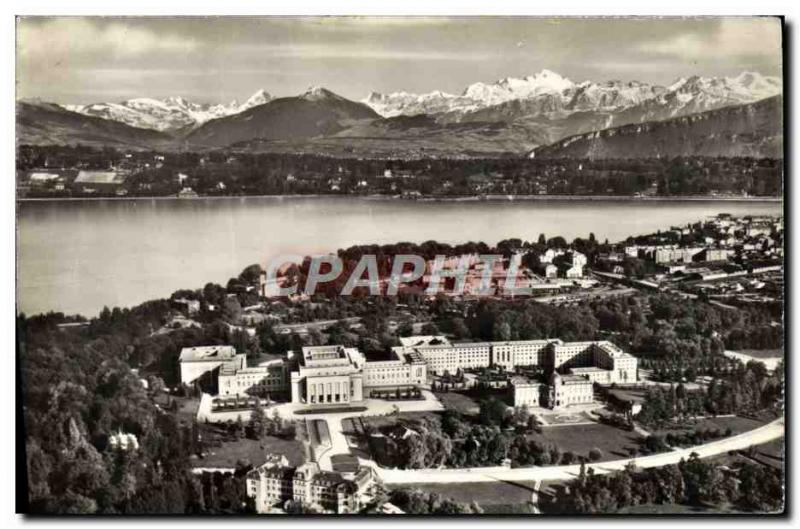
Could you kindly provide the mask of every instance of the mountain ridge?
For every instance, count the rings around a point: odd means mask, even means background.
[[[314,86],[295,96],[274,98],[264,90],[258,91],[243,104],[232,102],[217,117],[206,107],[200,107],[180,97],[157,100],[142,98],[128,100],[126,110],[144,109],[153,120],[162,112],[174,117],[173,109],[184,109],[187,114],[162,126],[164,134],[155,136],[141,133],[154,130],[133,127],[134,131],[110,127],[108,145],[144,145],[149,143],[160,148],[185,149],[226,148],[293,149],[299,152],[356,153],[361,156],[466,156],[519,155],[556,144],[562,139],[631,124],[647,124],[755,101],[782,88],[778,80],[750,72],[727,78],[692,77],[680,78],[666,88],[635,81],[575,82],[546,70],[523,79],[505,78],[492,86],[473,84],[463,94],[483,94],[491,101],[508,99],[502,103],[462,112],[438,112],[384,117],[368,104],[347,99],[321,86]],[[76,124],[76,115],[122,124],[124,123],[87,113],[51,116],[41,124],[26,120],[18,137],[40,142],[49,137],[58,143],[88,140],[95,144],[103,144],[102,127],[97,121],[88,120],[84,129]],[[452,97],[475,100],[436,91],[425,96],[432,108],[445,108]],[[52,103],[46,108],[71,112]],[[234,106],[245,110],[228,114]],[[47,130],[48,124],[54,128],[51,135]]]
[[[653,158],[682,156],[759,157],[782,157],[783,145],[783,125],[782,120],[783,98],[779,95],[746,104],[724,107],[665,120],[625,125],[567,137],[549,145],[536,148],[529,153],[530,157],[550,159],[564,158],[583,159],[636,158]]]
[[[669,92],[679,92],[684,95],[692,90],[713,95],[725,100],[732,99],[734,103],[746,103],[776,95],[781,91],[781,79],[746,71],[734,77],[706,77],[695,76],[679,79],[667,87],[636,81],[623,82],[618,80],[598,82],[588,80],[578,83],[549,70],[545,70],[523,78],[508,77],[491,83],[476,82],[466,87],[459,95],[446,93],[439,90],[424,94],[401,92],[386,94],[371,92],[363,101],[384,117],[425,113],[452,114],[450,120],[456,119],[459,114],[467,114],[513,101],[537,100],[540,96],[558,102],[559,108],[553,109],[546,108],[542,111],[571,111],[622,108],[635,105]],[[726,98],[721,92],[727,89],[734,97]]]
[[[379,115],[366,105],[351,101],[321,87],[311,87],[304,93],[298,96],[278,98],[240,113],[210,120],[189,133],[183,139],[187,145],[199,145],[207,147],[223,147],[245,141],[260,139],[271,140],[296,140],[331,135],[347,128],[347,124],[361,120],[381,119]]]
[[[226,104],[222,103],[214,105],[192,102],[180,96],[173,96],[162,99],[146,98],[135,98],[116,103],[94,103],[86,105],[60,105],[65,109],[82,114],[117,121],[138,128],[147,128],[164,132],[172,132],[194,128],[212,119],[243,112],[255,106],[264,104],[274,98],[265,90],[261,88],[240,105],[236,99]]]
[[[27,101],[19,101],[16,106],[16,138],[18,144],[47,145],[68,145],[111,146],[138,149],[169,148],[173,140],[171,136],[155,130],[132,127],[123,123],[94,116],[88,116],[67,110],[57,104]]]

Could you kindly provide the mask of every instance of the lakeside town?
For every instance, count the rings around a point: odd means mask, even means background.
[[[781,159],[759,158],[680,157],[669,159],[568,160],[542,160],[519,158],[458,159],[356,158],[336,158],[311,154],[256,154],[236,151],[184,152],[123,151],[110,148],[70,147],[21,145],[17,162],[17,198],[54,199],[160,197],[188,198],[263,195],[342,195],[395,197],[412,200],[469,197],[492,199],[557,196],[605,196],[639,198],[696,196],[711,199],[771,198],[781,196],[783,165]]]
[[[314,292],[267,298],[266,272],[257,264],[223,286],[211,284],[128,309],[106,309],[92,319],[53,313],[18,319],[28,357],[23,365],[31,433],[41,440],[28,445],[36,502],[48,502],[61,459],[87,478],[73,494],[74,508],[95,512],[191,507],[192,512],[265,513],[533,513],[769,511],[781,506],[783,461],[783,217],[722,215],[617,242],[539,236],[536,241],[506,240],[491,248],[483,244],[355,247],[338,251],[345,272],[353,270],[363,254],[372,253],[385,274],[392,255],[414,253],[425,257],[425,273],[386,296],[388,277],[379,279],[380,296],[370,295],[375,285],[358,287],[350,297],[338,293],[347,273],[324,284]],[[77,387],[37,384],[53,369],[78,370],[92,399],[74,398]],[[305,286],[313,259],[282,268],[279,283]],[[451,278],[435,275],[438,254],[445,269],[467,266],[461,291]],[[162,485],[130,495],[130,483],[154,479]],[[74,352],[59,365],[37,361],[64,349]],[[55,425],[61,433],[47,442],[35,432]],[[478,256],[489,252],[501,256],[487,271]],[[96,348],[102,342],[105,361],[89,364]],[[443,282],[437,295],[426,294],[433,280]],[[99,488],[109,491],[103,500],[88,499]],[[55,407],[50,414],[35,415],[38,406]],[[508,291],[509,268],[517,287]],[[79,408],[101,406],[87,415]]]

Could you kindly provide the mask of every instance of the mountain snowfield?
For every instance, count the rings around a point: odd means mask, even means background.
[[[668,116],[707,110],[735,104],[749,103],[781,93],[781,79],[752,72],[744,72],[738,76],[709,78],[696,76],[680,79],[668,87],[633,81],[629,82],[611,81],[600,83],[589,81],[578,83],[546,69],[538,73],[521,79],[507,78],[491,83],[476,83],[469,86],[459,95],[437,91],[426,94],[415,94],[404,92],[385,94],[372,92],[362,101],[384,117],[408,116],[420,114],[448,114],[447,121],[458,121],[462,117],[485,109],[519,101],[523,105],[516,105],[517,113],[523,112],[527,116],[584,111],[617,111],[651,102],[660,107],[669,107]]]
[[[163,99],[137,98],[115,103],[99,103],[84,105],[60,105],[65,109],[85,115],[98,117],[124,123],[134,127],[167,132],[196,127],[210,120],[240,113],[271,101],[273,96],[261,88],[243,103],[234,100],[227,104],[210,105],[191,102],[181,97],[170,97]]]

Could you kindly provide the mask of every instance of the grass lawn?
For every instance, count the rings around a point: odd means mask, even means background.
[[[467,503],[474,501],[482,507],[487,506],[505,506],[519,504],[524,504],[530,501],[534,483],[527,481],[512,482],[508,481],[499,481],[495,482],[458,483],[442,484],[408,484],[398,488],[418,489],[430,493],[438,493],[444,496],[460,502]]]
[[[715,507],[695,506],[679,504],[667,504],[663,505],[657,504],[648,504],[624,508],[617,511],[617,514],[659,515],[707,515],[730,514],[752,514],[750,512],[736,509],[726,506]]]
[[[757,446],[756,451],[758,455],[775,459],[783,460],[785,452],[785,438],[780,438]]]
[[[331,407],[327,408],[323,407],[317,407],[309,409],[302,409],[294,412],[295,415],[307,415],[329,413],[356,412],[362,412],[367,410],[367,408],[363,406],[343,406],[339,407]]]
[[[720,417],[704,419],[699,422],[696,427],[702,429],[708,429],[717,428],[724,431],[727,428],[731,428],[733,436],[763,426],[764,422],[744,417],[734,416],[736,417]]]
[[[631,457],[628,449],[638,450],[641,437],[634,432],[630,432],[604,424],[593,424],[591,425],[561,426],[543,428],[542,434],[532,433],[527,435],[528,437],[544,443],[557,446],[564,452],[571,451],[577,456],[587,456],[592,448],[598,448],[603,452],[600,461],[606,461]]]
[[[645,398],[647,391],[643,389],[614,388],[609,390],[609,394],[613,394],[620,398],[625,398],[637,400],[642,400]]]
[[[208,448],[205,458],[193,459],[193,467],[210,467],[231,468],[236,466],[237,461],[244,461],[257,467],[266,461],[266,454],[273,453],[285,455],[291,465],[296,466],[302,464],[305,460],[305,450],[302,443],[296,440],[287,440],[269,436],[260,440],[242,439],[237,441],[223,442],[220,446]]]
[[[483,510],[483,514],[500,515],[521,515],[536,514],[533,504],[528,503],[519,503],[515,504],[497,504],[479,505]]]
[[[364,432],[361,426],[361,418],[347,418],[342,420],[342,432],[347,438],[350,446],[349,450],[351,455],[368,459],[371,457],[369,446]]]
[[[376,416],[363,417],[362,419],[365,426],[369,424],[376,430],[384,427],[389,426],[409,420],[428,418],[430,418],[438,422],[441,420],[440,416],[434,412],[406,412],[398,415]]]
[[[163,393],[154,398],[154,402],[163,408],[161,409],[169,410],[170,401],[174,401],[177,405],[177,411],[173,413],[183,424],[191,424],[197,414],[200,402],[200,398],[190,397],[186,397],[170,395]]]
[[[754,459],[760,463],[777,469],[786,468],[785,463],[785,438],[781,438],[758,446],[756,448]]]
[[[732,454],[730,453],[713,458],[714,462],[731,466],[738,463],[752,464],[756,463],[777,469],[785,468],[784,451],[784,443],[785,439],[781,438],[773,441],[756,446],[752,454],[747,450]]]
[[[694,430],[705,430],[718,429],[724,432],[729,427],[732,431],[732,435],[736,435],[762,426],[764,422],[744,417],[735,416],[733,417],[722,417],[700,418],[695,421],[691,420],[686,423],[679,425],[665,427],[657,430],[653,429],[648,429],[651,433],[665,435],[668,433],[675,433],[686,432]]]
[[[761,350],[755,349],[746,349],[744,350],[739,350],[734,352],[740,353],[754,358],[764,359],[763,358],[784,358],[784,351],[781,349],[765,349]]]
[[[477,402],[463,393],[453,392],[444,392],[440,393],[435,393],[436,396],[447,409],[451,409],[466,415],[477,415],[479,412],[479,406]]]

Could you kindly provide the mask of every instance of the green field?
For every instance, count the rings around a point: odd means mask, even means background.
[[[665,435],[668,433],[675,433],[686,432],[694,430],[707,430],[718,429],[724,432],[727,428],[731,428],[732,435],[736,435],[762,426],[764,422],[744,417],[735,416],[733,417],[720,417],[700,418],[696,420],[691,420],[685,423],[656,430],[648,430],[653,434]]]
[[[224,442],[218,447],[211,447],[207,448],[205,457],[193,459],[193,466],[197,467],[234,468],[238,460],[258,467],[266,461],[266,455],[272,453],[285,455],[291,465],[296,466],[305,462],[305,450],[302,443],[296,440],[287,440],[269,436],[259,440],[243,439],[235,441]]]
[[[757,446],[756,450],[759,455],[775,459],[783,459],[785,456],[785,439],[781,438]]]
[[[436,396],[447,409],[451,409],[466,415],[476,415],[479,411],[479,404],[471,398],[461,393],[455,392],[443,392],[441,393],[436,393]]]
[[[593,448],[598,448],[603,452],[600,461],[606,461],[633,457],[631,451],[638,451],[640,436],[634,432],[627,431],[604,424],[593,424],[589,425],[585,425],[547,427],[542,429],[542,434],[530,433],[528,437],[544,443],[557,446],[564,452],[571,451],[577,456],[588,456],[589,451]]]
[[[437,493],[457,501],[467,503],[474,501],[482,506],[504,506],[525,504],[530,501],[533,490],[534,482],[528,481],[513,482],[509,481],[497,481],[495,482],[457,483],[443,484],[413,484],[405,485],[401,488],[417,489],[431,493]]]
[[[784,358],[784,351],[780,349],[765,349],[761,350],[755,349],[746,349],[744,350],[739,350],[734,352],[740,353],[754,358],[762,359],[767,358]]]
[[[715,507],[695,506],[679,504],[667,504],[663,505],[657,504],[649,504],[623,508],[617,511],[618,514],[653,515],[708,515],[731,514],[753,514],[746,511],[734,509],[727,506]]]
[[[176,396],[169,395],[165,393],[154,398],[154,402],[164,409],[168,409],[173,400],[177,405],[176,415],[181,422],[185,424],[191,424],[194,420],[197,414],[200,402],[199,398]]]
[[[441,417],[435,412],[408,412],[406,413],[400,413],[399,415],[375,416],[363,417],[362,420],[365,427],[368,423],[373,429],[377,430],[381,428],[403,422],[406,420],[411,420],[429,418],[437,422],[441,421]]]

